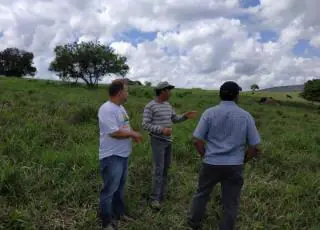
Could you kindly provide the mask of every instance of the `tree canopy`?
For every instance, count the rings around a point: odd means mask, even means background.
[[[252,92],[253,93],[260,88],[259,87],[257,84],[252,84],[250,88],[251,88]]]
[[[116,54],[111,47],[101,44],[98,42],[86,42],[78,43],[74,42],[69,44],[56,46],[54,50],[55,54],[55,59],[50,64],[49,70],[57,73],[60,79],[64,80],[68,80],[72,79],[77,81],[81,79],[90,87],[97,85],[100,80],[106,75],[115,74],[124,77],[129,70],[129,66],[126,63],[127,57]]]
[[[146,80],[144,84],[146,85],[144,86],[151,87],[152,83],[151,85],[151,82],[147,81]]]
[[[28,52],[24,50],[20,50],[17,48],[6,48],[6,49],[0,52],[0,75],[2,75],[10,77],[20,77],[28,75],[33,76],[34,76],[37,70],[36,67],[32,66],[33,64],[33,60],[34,56],[32,52]]]
[[[311,101],[320,102],[320,79],[312,79],[314,80],[310,80],[306,82],[305,82],[304,86],[304,90],[303,91],[300,95],[305,99]]]

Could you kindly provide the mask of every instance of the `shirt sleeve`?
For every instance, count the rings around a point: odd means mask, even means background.
[[[187,118],[187,117],[182,114],[183,115],[177,115],[174,108],[172,108],[172,114],[171,119],[173,123],[177,123],[182,122],[188,119]]]
[[[253,146],[259,144],[261,141],[259,133],[256,127],[254,118],[249,114],[248,118],[247,135],[247,140],[249,145]]]
[[[112,111],[104,110],[100,110],[98,114],[99,121],[103,128],[102,131],[103,132],[107,134],[111,134],[118,131],[120,129],[120,125],[118,124],[117,117],[116,113]]]
[[[152,133],[160,134],[162,133],[162,129],[161,127],[157,125],[153,125],[152,122],[152,111],[150,107],[151,106],[145,106],[143,114],[143,118],[142,125],[144,129]]]
[[[193,134],[194,137],[198,139],[205,140],[207,139],[207,135],[209,130],[209,118],[208,113],[206,110],[202,115],[198,124]]]

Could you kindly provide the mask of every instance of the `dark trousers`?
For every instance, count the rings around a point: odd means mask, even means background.
[[[101,174],[103,181],[103,187],[100,193],[100,218],[104,227],[111,223],[112,219],[117,219],[124,214],[125,210],[124,201],[124,189],[127,175],[128,163],[128,158],[121,157],[113,155],[100,160],[100,168]]]
[[[167,183],[168,172],[171,162],[171,152],[172,148],[171,146],[171,142],[151,137],[151,144],[153,156],[153,160],[152,183],[152,189],[150,197],[152,201],[153,200],[162,201],[166,189]]]
[[[219,230],[231,230],[235,228],[236,220],[238,212],[239,206],[240,195],[243,184],[243,165],[236,165],[232,166],[226,165],[211,165],[203,163],[200,172],[199,177],[198,188],[193,198],[190,212],[188,216],[188,222],[191,227],[198,228],[201,226],[201,222],[205,213],[206,206],[210,198],[211,193],[215,185],[219,182],[221,183],[221,187],[222,197],[221,201],[223,208],[223,214],[221,222],[219,226]]]

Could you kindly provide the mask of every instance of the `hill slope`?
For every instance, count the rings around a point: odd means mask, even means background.
[[[304,88],[304,85],[290,85],[288,86],[282,86],[269,88],[258,90],[263,92],[265,91],[270,92],[302,92]]]
[[[98,129],[96,116],[99,106],[107,99],[105,87],[94,90],[36,81],[0,78],[0,85],[0,159],[1,163],[0,172],[0,229],[99,229],[96,213],[101,182],[98,165]],[[318,110],[306,104],[284,102],[281,107],[274,106],[258,105],[255,98],[243,96],[239,105],[253,114],[262,137],[264,154],[260,160],[246,165],[245,176],[245,183],[242,193],[238,224],[240,229],[318,229],[320,222],[319,200],[320,182],[319,166],[320,162],[320,119]],[[192,196],[196,188],[200,160],[189,140],[199,119],[174,126],[173,162],[170,172],[169,192],[163,210],[157,214],[151,211],[145,198],[150,191],[152,162],[148,135],[143,131],[145,139],[141,145],[135,145],[130,159],[129,176],[127,184],[126,197],[129,210],[138,218],[137,222],[129,225],[123,224],[120,229],[185,229],[185,220]],[[218,103],[217,93],[197,90],[176,90],[171,101],[178,113],[193,109],[203,112],[207,108]],[[134,128],[141,131],[141,116],[144,105],[154,96],[150,89],[134,87],[130,89],[130,98],[126,105]],[[219,197],[220,185],[215,189],[207,209],[208,216],[204,223],[204,229],[213,229],[217,227],[218,221],[215,214],[219,212]]]

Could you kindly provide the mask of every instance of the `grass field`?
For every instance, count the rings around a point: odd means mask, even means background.
[[[101,183],[98,165],[98,127],[96,115],[99,107],[107,98],[107,90],[103,87],[93,90],[44,81],[0,78],[0,229],[100,229],[96,215]],[[240,212],[238,220],[239,229],[298,229],[315,230],[320,228],[320,109],[305,102],[287,102],[285,98],[281,106],[271,105],[260,105],[256,102],[260,96],[258,92],[256,96],[246,95],[241,98],[240,106],[252,113],[262,137],[263,155],[260,160],[246,165],[245,174],[245,182],[242,192]],[[129,175],[126,192],[126,200],[130,212],[138,218],[137,222],[129,225],[122,224],[121,229],[173,229],[186,229],[185,219],[192,196],[196,188],[200,159],[189,140],[199,119],[175,125],[174,131],[173,161],[170,173],[169,191],[164,209],[157,213],[151,210],[146,199],[151,187],[151,152],[147,133],[142,130],[141,123],[143,107],[153,96],[152,90],[140,87],[130,88],[130,96],[126,107],[130,115],[132,127],[144,133],[144,143],[135,145],[130,160]],[[202,112],[207,108],[218,103],[217,92],[194,90],[176,90],[171,101],[178,113],[195,109]],[[219,210],[219,186],[217,186],[208,205],[204,229],[216,229],[218,222],[216,215]],[[269,93],[275,97],[283,95]]]

